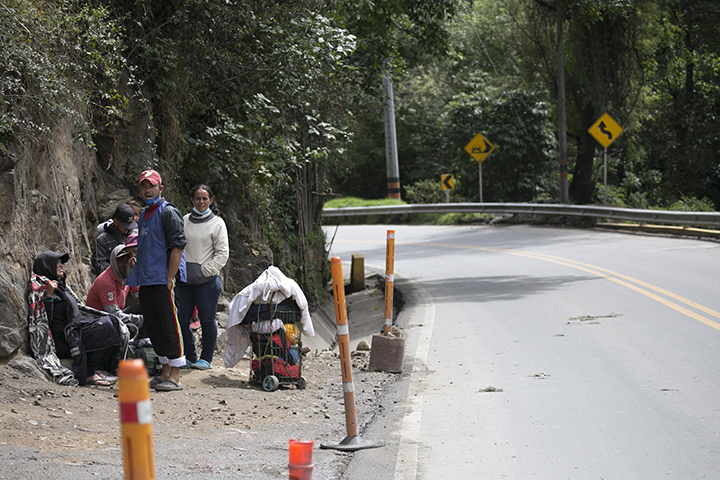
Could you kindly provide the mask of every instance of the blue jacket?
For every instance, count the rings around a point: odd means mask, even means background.
[[[154,211],[149,212],[147,208],[142,211],[138,223],[138,238],[137,263],[129,275],[125,283],[130,286],[166,285],[168,280],[167,271],[169,255],[170,251],[175,248],[183,248],[186,244],[183,227],[183,220],[177,207],[163,200]],[[180,281],[186,281],[186,270],[185,257],[183,253],[179,269]],[[148,212],[149,218],[146,218]]]

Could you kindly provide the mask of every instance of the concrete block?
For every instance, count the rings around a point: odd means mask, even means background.
[[[371,370],[395,373],[401,373],[403,370],[405,339],[404,338],[379,335],[373,335],[369,364],[368,368]]]

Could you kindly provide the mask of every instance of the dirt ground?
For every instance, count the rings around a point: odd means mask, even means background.
[[[288,440],[292,438],[315,440],[314,479],[338,478],[352,454],[317,448],[323,443],[337,443],[347,436],[339,357],[330,351],[319,353],[309,353],[303,361],[302,370],[308,386],[302,390],[290,385],[268,393],[259,385],[249,384],[249,360],[245,359],[232,369],[224,368],[221,358],[215,357],[212,371],[183,370],[180,378],[185,390],[178,392],[151,392],[153,419],[153,436],[157,478],[243,478],[264,479],[287,478]],[[118,403],[115,387],[65,387],[25,377],[6,365],[0,367],[0,479],[34,478],[73,479],[123,478],[123,466]],[[394,380],[393,374],[367,371],[369,352],[353,352],[353,372],[356,396],[356,407],[360,432],[376,412],[379,397],[387,383]]]

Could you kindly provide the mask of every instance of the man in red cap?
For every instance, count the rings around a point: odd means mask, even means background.
[[[154,170],[147,170],[141,173],[139,181],[139,194],[148,206],[140,214],[138,224],[137,264],[126,279],[126,284],[132,287],[138,286],[141,306],[147,331],[163,368],[162,375],[151,380],[151,387],[158,391],[175,391],[183,388],[180,382],[180,368],[186,364],[179,321],[177,315],[174,287],[177,276],[182,281],[186,281],[184,250],[186,243],[183,218],[178,208],[161,197],[163,187],[159,173]]]

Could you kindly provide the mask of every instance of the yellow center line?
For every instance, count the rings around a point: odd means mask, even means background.
[[[424,243],[400,242],[396,241],[396,250],[404,245],[457,249],[466,249],[508,254],[541,260],[577,269],[608,280],[632,290],[658,302],[691,318],[720,331],[720,324],[683,307],[648,290],[652,290],[715,317],[720,319],[720,313],[716,311],[664,289],[638,279],[607,269],[584,263],[544,254],[516,250],[468,245],[437,243]],[[340,241],[342,242],[365,243],[382,244],[378,241]],[[636,285],[627,282],[632,282]]]
[[[579,265],[591,267],[606,272],[619,278],[625,279],[655,291],[708,314],[717,318],[720,318],[720,312],[716,311],[664,289],[634,278],[604,268],[591,266],[583,263],[570,260],[565,260],[568,262]],[[536,254],[539,256],[551,258],[558,258],[547,255],[541,254]]]

